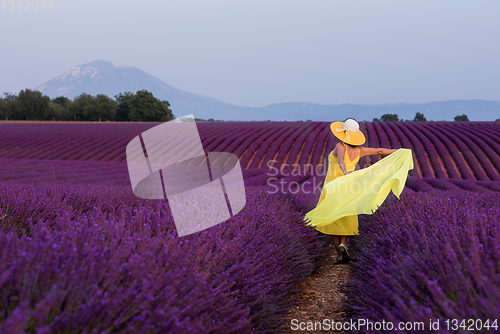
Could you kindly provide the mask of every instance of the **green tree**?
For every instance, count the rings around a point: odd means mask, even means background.
[[[396,114],[383,114],[380,119],[380,121],[385,121],[383,122],[392,121],[399,121],[398,115]]]
[[[469,121],[468,117],[466,116],[468,115],[463,114],[462,115],[458,115],[454,117],[454,120],[457,121]]]
[[[85,120],[84,115],[84,109],[89,105],[90,105],[94,104],[94,100],[91,95],[87,94],[85,92],[74,98],[73,102],[68,105],[68,113],[74,121],[78,121]]]
[[[67,120],[67,121],[71,120],[71,118],[68,114],[68,107],[71,103],[71,100],[64,96],[59,96],[51,100],[49,114],[50,112],[50,118],[55,121],[56,117],[59,120]]]
[[[500,119],[497,119],[494,121],[499,122],[500,122]]]
[[[47,95],[43,95],[40,91],[35,90],[25,89],[26,90],[21,90],[16,99],[17,110],[19,115],[22,119],[43,120],[47,119],[49,111],[50,99]]]
[[[379,119],[377,118],[373,118],[373,122],[379,122]]]
[[[71,120],[73,116],[69,114],[68,108],[69,106],[72,102],[69,98],[62,96],[60,96],[53,99],[52,100],[51,106],[52,110],[50,112],[52,116],[57,115],[54,117],[60,120]]]
[[[163,122],[168,121],[172,119],[172,112],[169,108],[170,104],[166,101],[161,101],[154,97],[152,93],[145,90],[139,90],[130,100],[129,104],[130,106],[130,112],[129,117],[131,121],[159,122]]]
[[[52,102],[59,104],[62,108],[67,108],[71,102],[72,101],[68,98],[63,96],[60,96],[53,99],[52,98]]]
[[[59,104],[51,101],[49,105],[49,109],[47,117],[49,120],[51,117],[54,122],[56,119],[61,120],[63,113],[63,107]]]
[[[134,97],[134,93],[130,92],[126,92],[122,93],[124,94],[120,93],[118,95],[114,95],[117,103],[117,108],[115,116],[115,120],[118,121],[129,121],[130,109],[130,100]]]
[[[414,119],[412,120],[415,121],[427,121],[424,115],[422,114],[424,113],[417,112]]]
[[[2,119],[7,116],[7,112],[6,114],[7,108],[7,103],[4,98],[0,98],[0,116]]]
[[[4,104],[0,107],[3,108],[2,117],[3,118],[4,116],[6,120],[13,119],[17,119],[17,111],[16,100],[17,96],[14,94],[9,93],[5,92],[5,94],[4,92],[5,98],[2,99]]]
[[[95,121],[110,120],[114,118],[116,110],[116,103],[114,100],[103,94],[99,94],[94,97],[87,98],[87,103],[83,107],[83,119],[89,121]]]

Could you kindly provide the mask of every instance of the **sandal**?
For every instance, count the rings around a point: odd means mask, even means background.
[[[336,258],[334,262],[334,264],[341,264],[343,263],[343,259],[341,254],[339,254]]]
[[[341,255],[342,263],[349,263],[350,261],[350,257],[348,253],[347,248],[342,242],[339,246],[340,253]]]

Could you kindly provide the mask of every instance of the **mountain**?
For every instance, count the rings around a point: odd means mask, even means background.
[[[76,66],[65,73],[35,88],[52,98],[62,95],[72,99],[84,92],[91,95],[104,94],[112,98],[119,93],[127,91],[134,92],[143,89],[150,91],[155,97],[169,101],[172,110],[177,117],[193,113],[196,118],[237,119],[237,115],[249,111],[254,108],[234,106],[209,97],[182,91],[135,67],[120,65],[109,61],[97,60],[86,64]]]
[[[371,120],[385,113],[397,113],[401,119],[413,119],[416,112],[422,112],[430,120],[452,120],[456,115],[467,114],[470,120],[485,121],[500,118],[500,101],[468,100],[461,100],[412,104],[404,103],[376,105],[371,106],[350,104],[332,105],[324,105],[306,102],[294,102],[274,104],[257,108],[232,105],[212,98],[180,90],[145,72],[135,67],[120,65],[109,61],[98,60],[85,64],[76,66],[65,73],[34,88],[53,98],[61,95],[72,99],[84,92],[91,95],[104,94],[113,97],[121,92],[145,89],[153,93],[155,97],[169,101],[172,110],[176,117],[192,114],[197,118],[207,119],[209,118],[225,120],[301,120],[326,121],[343,120],[349,116],[360,121],[365,120]]]

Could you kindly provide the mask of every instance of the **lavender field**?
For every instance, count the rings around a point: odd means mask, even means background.
[[[134,196],[128,178],[125,149],[129,140],[158,123],[60,123],[0,122],[0,306],[0,333],[261,333],[281,333],[287,326],[286,315],[300,283],[322,264],[330,239],[303,224],[302,218],[317,202],[325,171],[324,160],[335,144],[327,122],[273,122],[197,123],[205,151],[231,152],[239,157],[245,181],[247,205],[237,216],[205,231],[179,238],[166,201],[141,199]],[[394,148],[411,148],[416,162],[400,200],[391,195],[375,214],[360,218],[360,235],[351,239],[351,249],[358,259],[351,264],[352,279],[346,288],[349,298],[345,306],[352,318],[393,321],[425,321],[432,319],[497,319],[500,315],[500,247],[500,122],[360,122],[361,129],[367,136],[367,145]],[[373,156],[360,159],[360,167],[370,166],[382,157]],[[496,328],[481,328],[476,332],[493,332]]]
[[[372,147],[411,148],[414,153],[415,168],[411,171],[407,186],[415,191],[446,190],[500,191],[500,122],[360,122],[360,128],[367,137],[366,145]],[[2,166],[27,159],[31,162],[28,169],[23,168],[23,163],[17,167],[30,174],[30,179],[47,176],[66,178],[73,163],[83,163],[104,172],[98,173],[85,173],[80,170],[74,170],[71,175],[83,181],[107,180],[105,169],[116,176],[108,181],[123,184],[127,182],[125,147],[133,137],[160,123],[73,123],[3,122],[0,126],[2,144],[0,148],[0,162]],[[240,164],[246,171],[246,177],[252,177],[274,170],[271,174],[287,182],[293,178],[303,183],[312,177],[321,180],[324,174],[326,156],[334,148],[335,139],[330,133],[329,122],[198,122],[197,125],[205,151],[231,152],[239,157]],[[381,156],[361,157],[359,164],[362,169],[380,160]],[[262,184],[266,184],[268,176],[261,175]],[[2,179],[19,178],[13,175]],[[298,170],[295,175],[291,175],[292,170]]]
[[[359,261],[352,264],[352,278],[347,287],[349,299],[347,305],[357,318],[367,318],[373,321],[418,322],[428,325],[430,319],[441,321],[440,331],[425,329],[430,333],[499,333],[500,306],[498,302],[500,298],[500,192],[492,195],[468,191],[444,191],[439,195],[410,191],[403,193],[400,201],[390,201],[369,218],[363,217],[359,235],[351,250],[359,256]],[[456,318],[458,327],[446,327],[445,322]],[[367,333],[372,331],[359,331]]]

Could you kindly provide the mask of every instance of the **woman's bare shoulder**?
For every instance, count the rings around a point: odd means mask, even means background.
[[[335,147],[335,149],[341,150],[345,149],[345,147],[342,142],[338,142]]]
[[[342,144],[342,142],[338,142],[335,147],[334,150],[331,151],[331,153],[333,156],[337,156],[337,152],[340,152],[342,154],[343,151],[344,153],[345,148]]]

